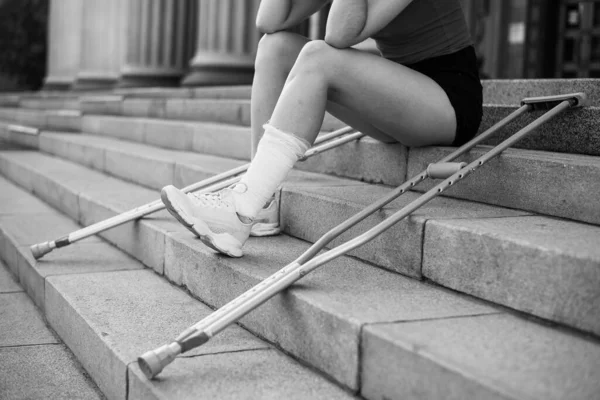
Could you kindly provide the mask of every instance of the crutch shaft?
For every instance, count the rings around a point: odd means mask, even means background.
[[[427,178],[427,172],[423,172],[399,187],[383,199],[374,204],[378,205],[369,207],[332,230],[310,248],[294,262],[235,299],[217,311],[185,331],[178,339],[179,349],[190,349],[205,342],[214,335],[316,268],[368,242],[441,193],[445,188],[464,178],[488,160],[497,155],[570,106],[583,106],[586,100],[585,94],[578,94],[575,100],[568,95],[562,96],[560,104],[529,125],[494,148],[488,157],[481,157],[444,181],[379,224],[357,237],[323,254],[313,258],[320,249],[335,237],[329,235],[335,233],[339,235],[397,197],[416,184]],[[523,106],[483,133],[441,160],[441,162],[448,162],[464,153],[528,110],[533,109],[532,105],[524,102]],[[150,378],[159,373],[170,360],[145,374]],[[149,365],[143,355],[139,360],[140,364]],[[149,351],[148,359],[152,358],[153,353]],[[539,99],[535,99],[537,104],[541,105]]]
[[[446,188],[470,174],[483,164],[523,138],[543,124],[571,106],[568,101],[564,101],[543,116],[519,131],[478,159],[466,166],[426,193],[397,212],[392,216],[363,234],[315,258],[309,255],[320,251],[327,243],[315,244],[297,260],[232,301],[222,308],[223,312],[217,312],[203,320],[194,327],[195,332],[201,333],[211,337],[289,286],[302,277],[322,265],[368,242],[436,197]],[[485,138],[478,139],[475,144],[470,143],[458,150],[453,158],[457,157]],[[427,174],[422,173],[414,179],[420,181]],[[413,186],[410,181],[402,187]]]
[[[303,157],[298,161],[303,161],[309,158],[339,146],[339,145],[348,143],[359,139],[365,135],[363,133],[357,132],[339,140],[340,143],[332,142],[324,144],[320,146],[309,149]]]
[[[300,267],[302,273],[294,271],[300,276],[303,276],[319,266],[361,246],[373,239],[409,215],[416,210],[436,197],[446,189],[472,173],[486,162],[502,153],[505,150],[525,137],[537,128],[550,120],[563,111],[571,106],[570,101],[563,101],[545,114],[510,137],[493,148],[488,152],[436,186],[371,229],[355,238],[313,259]]]
[[[385,196],[325,234],[304,253],[296,260],[301,264],[311,259],[329,243],[337,237],[365,219],[378,210],[390,203],[428,177],[425,170],[395,189],[386,196]],[[529,110],[532,106],[524,105],[519,108],[485,131],[440,160],[440,162],[450,162],[467,152],[480,143],[487,139],[501,129]]]
[[[55,240],[32,245],[30,249],[34,258],[38,259],[55,249],[66,246],[88,237],[123,224],[164,209],[164,204],[159,200],[155,201],[75,231],[68,235]],[[241,174],[247,170],[250,164],[249,163],[185,187],[181,190],[186,193],[195,192],[202,190],[202,193],[210,192],[219,190],[238,182]],[[319,150],[321,146],[328,146],[327,150],[349,142],[348,138],[333,140],[352,131],[352,127],[346,127],[322,136],[315,141],[315,146],[311,150]],[[350,135],[355,140],[361,136],[361,134]],[[322,143],[332,140],[331,143]],[[318,153],[312,153],[308,156],[311,156]]]
[[[366,218],[378,209],[380,209],[420,182],[427,178],[426,172],[422,172],[393,191],[392,193],[373,204],[330,231],[323,236],[296,260],[291,264],[269,277],[253,288],[239,296],[217,310],[197,324],[182,333],[176,340],[182,340],[199,332],[204,330],[212,323],[218,319],[223,317],[229,312],[233,312],[237,306],[249,300],[254,293],[256,295],[268,285],[276,285],[278,276],[281,280],[285,274],[292,268],[291,265],[301,265],[311,259],[330,242],[341,234]],[[449,155],[443,158],[440,162],[448,162],[453,160],[466,152],[527,111],[530,106],[524,105],[514,112],[500,121],[478,136]]]

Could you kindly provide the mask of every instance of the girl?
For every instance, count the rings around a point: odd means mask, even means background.
[[[386,143],[397,142],[407,146],[461,145],[476,135],[482,115],[482,89],[477,70],[475,53],[459,0],[262,0],[257,17],[257,27],[264,35],[258,46],[252,92],[252,133],[253,159],[250,167],[239,183],[219,192],[205,195],[185,194],[172,186],[163,188],[161,198],[170,212],[209,247],[233,257],[242,257],[242,246],[250,234],[263,235],[278,233],[277,206],[272,199],[274,193],[295,163],[313,143],[320,129],[326,111],[361,132]],[[325,40],[313,40],[287,31],[330,2],[332,3],[326,26]],[[373,37],[381,54],[377,55],[351,47]]]

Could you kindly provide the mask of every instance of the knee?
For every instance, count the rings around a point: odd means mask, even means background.
[[[323,74],[331,72],[336,58],[336,52],[339,50],[329,45],[323,40],[313,40],[304,45],[300,53],[292,71],[292,74],[302,73],[317,74]]]
[[[282,31],[269,34],[264,34],[260,40],[258,46],[255,61],[255,68],[258,69],[265,65],[282,64],[293,64],[297,55],[293,50],[295,47],[293,44],[294,38],[293,33]]]

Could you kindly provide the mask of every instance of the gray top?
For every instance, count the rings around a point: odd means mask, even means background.
[[[414,0],[393,20],[384,28],[372,37],[376,42],[378,48],[384,57],[403,64],[410,64],[430,58],[455,52],[472,44],[472,40],[465,19],[460,0]]]

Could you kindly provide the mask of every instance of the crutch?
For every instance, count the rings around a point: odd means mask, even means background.
[[[160,199],[143,205],[102,221],[93,224],[55,240],[32,245],[30,249],[35,259],[39,259],[56,248],[64,247],[88,237],[156,212],[166,208]],[[243,165],[180,189],[186,193],[200,191],[204,193],[210,193],[224,188],[238,182],[242,175],[249,167],[250,163]],[[350,142],[357,140],[363,136],[359,131],[346,136],[340,137],[353,131],[352,127],[345,127],[333,132],[318,137],[314,146],[305,153],[303,160]]]
[[[316,242],[296,260],[183,332],[171,343],[145,353],[137,359],[140,368],[148,379],[152,379],[158,374],[180,354],[206,343],[212,337],[300,279],[320,266],[370,241],[397,223],[456,183],[472,173],[485,163],[522,139],[541,126],[567,109],[586,106],[587,99],[584,92],[564,95],[529,98],[523,100],[521,107],[488,129],[435,164],[430,164],[427,169],[398,187],[386,196],[328,232]],[[352,227],[400,196],[428,177],[444,180],[412,202],[363,234],[314,258],[328,243]],[[462,155],[526,112],[539,109],[550,110],[470,164],[451,162]]]

